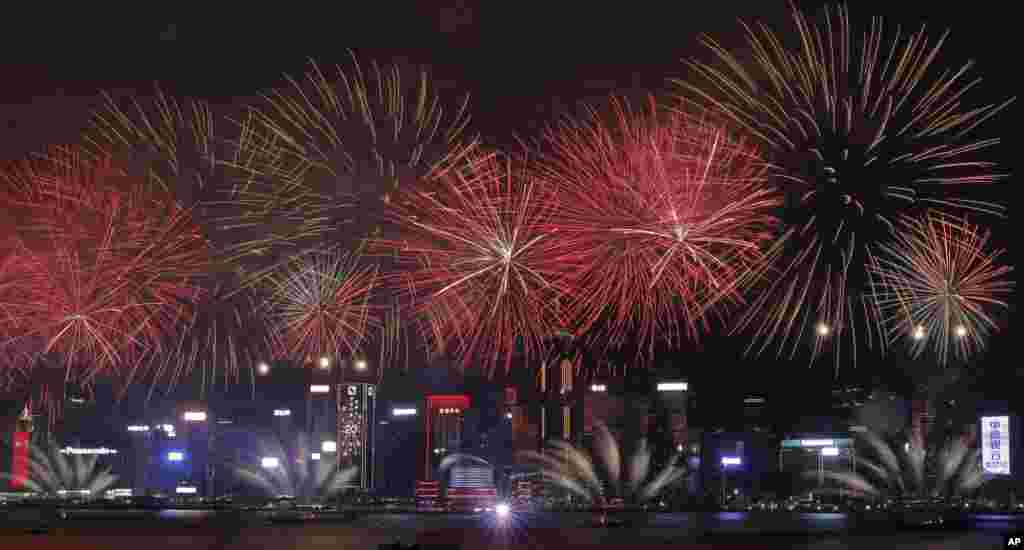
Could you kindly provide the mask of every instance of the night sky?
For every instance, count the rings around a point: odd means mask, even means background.
[[[452,94],[470,93],[473,127],[489,144],[511,148],[518,136],[529,140],[561,113],[572,113],[580,102],[598,103],[614,92],[638,99],[646,93],[670,91],[667,78],[685,78],[688,73],[680,59],[708,54],[696,41],[700,32],[709,32],[729,46],[743,43],[736,17],[761,19],[777,28],[792,28],[784,1],[717,0],[710,2],[575,3],[573,10],[548,11],[558,3],[416,2],[414,10],[403,12],[399,3],[384,2],[387,13],[306,10],[284,14],[285,4],[264,12],[252,7],[236,18],[210,17],[206,12],[124,13],[109,19],[49,18],[44,26],[8,23],[0,40],[0,159],[13,160],[53,143],[76,142],[102,89],[147,95],[157,80],[168,93],[205,98],[215,104],[243,104],[259,91],[282,83],[281,73],[301,74],[311,57],[324,64],[348,63],[350,47],[363,59],[428,66],[434,81]],[[954,30],[944,49],[945,65],[955,69],[971,58],[978,60],[974,72],[986,79],[974,95],[996,103],[1016,93],[1019,61],[1014,50],[1017,20],[998,2],[944,3],[941,2],[856,2],[850,7],[855,25],[877,14],[914,31],[925,21],[935,37],[948,26]],[[831,384],[835,373],[827,360],[809,370],[806,360],[738,359],[736,340],[707,340],[704,353],[681,353],[670,359],[706,388],[735,388],[740,378],[745,391],[763,391],[802,396]],[[1013,399],[1013,381],[1024,373],[1009,353],[1009,314],[1002,335],[992,341],[989,352],[976,366],[975,388],[994,398]],[[1018,104],[985,125],[985,132],[1005,140],[995,156],[1014,173],[1019,142],[1016,131]],[[841,376],[870,379],[875,374],[898,381],[891,367],[864,359],[858,371]],[[1007,245],[1013,233],[1008,222],[996,228],[998,241]],[[360,44],[403,44],[394,48],[361,47]],[[800,7],[813,8],[822,2],[797,2]]]

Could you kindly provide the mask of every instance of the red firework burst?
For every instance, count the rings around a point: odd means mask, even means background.
[[[638,342],[638,353],[650,353],[657,342],[677,345],[683,335],[696,339],[711,310],[737,300],[747,272],[762,259],[761,248],[775,222],[770,211],[780,203],[764,186],[765,165],[754,150],[704,119],[681,113],[659,113],[652,100],[648,109],[634,113],[625,102],[613,100],[614,123],[608,124],[593,110],[582,123],[569,122],[544,136],[552,152],[546,161],[545,174],[561,193],[557,221],[560,237],[572,252],[567,261],[571,270],[568,283],[576,298],[569,301],[569,310],[580,331],[591,332],[599,346],[620,347],[628,338]]]
[[[67,378],[88,383],[95,375],[117,373],[122,382],[128,381],[145,353],[158,349],[164,337],[176,330],[177,323],[198,295],[193,282],[207,264],[207,247],[187,211],[133,187],[129,180],[109,162],[88,163],[72,151],[61,151],[21,175],[31,184],[24,205],[31,221],[22,230],[26,236],[18,252],[22,278],[14,310],[18,331],[7,343],[33,341],[36,353],[58,357],[67,370]],[[49,171],[36,169],[49,163]]]
[[[473,152],[462,166],[443,176],[424,183],[421,189],[406,192],[393,202],[393,213],[402,233],[401,239],[376,241],[373,247],[393,252],[404,269],[395,278],[419,318],[430,328],[426,337],[438,350],[452,350],[465,364],[475,358],[492,368],[502,359],[506,366],[519,347],[529,355],[541,349],[544,340],[563,327],[558,318],[558,242],[547,223],[556,205],[550,192],[509,159]]]

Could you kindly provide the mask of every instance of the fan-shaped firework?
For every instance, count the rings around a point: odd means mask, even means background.
[[[462,141],[462,133],[468,122],[466,100],[448,113],[423,72],[410,86],[398,66],[381,67],[374,63],[367,74],[354,59],[351,72],[338,69],[328,77],[315,63],[301,79],[289,79],[290,89],[276,90],[265,96],[265,105],[255,110],[260,134],[268,139],[242,142],[242,157],[258,159],[250,171],[251,175],[239,188],[237,203],[242,210],[241,225],[263,227],[263,234],[240,245],[238,253],[259,253],[275,248],[304,250],[338,238],[338,229],[358,214],[360,227],[339,237],[359,239],[383,221],[383,208],[393,191],[440,172],[474,146],[474,140]],[[267,143],[274,147],[272,155],[264,149]]]
[[[368,328],[379,324],[370,302],[371,294],[377,283],[377,272],[375,268],[359,266],[359,257],[336,250],[313,250],[294,258],[292,262],[269,274],[264,280],[267,290],[269,311],[267,315],[273,330],[282,335],[283,345],[278,354],[289,357],[347,357],[360,351]]]
[[[961,495],[977,489],[984,481],[980,450],[970,448],[963,437],[953,438],[940,448],[926,448],[921,440],[908,442],[902,450],[890,445],[882,438],[870,431],[859,434],[873,453],[866,455],[857,454],[856,464],[863,472],[827,472],[823,476],[838,481],[847,490],[876,497],[882,496],[910,498],[922,498]],[[935,453],[936,476],[929,476],[926,468],[930,461],[929,453]],[[808,472],[807,476],[818,476],[820,472]]]
[[[743,273],[761,261],[760,245],[767,238],[773,221],[770,210],[778,204],[763,185],[765,168],[755,151],[705,120],[680,113],[658,113],[652,101],[649,109],[634,113],[626,103],[613,100],[615,123],[606,125],[595,111],[581,123],[568,123],[545,136],[553,152],[546,161],[545,174],[559,189],[559,204],[554,223],[568,250],[569,282],[576,299],[569,300],[569,309],[581,332],[600,326],[597,336],[603,346],[618,346],[630,339],[638,342],[638,352],[650,352],[656,343],[678,344],[683,333],[695,339],[710,307],[737,299]]]
[[[304,438],[300,438],[290,447],[278,442],[259,440],[259,455],[247,457],[247,464],[233,464],[233,469],[243,481],[263,491],[270,496],[288,496],[304,500],[329,498],[350,487],[358,472],[358,467],[341,468],[333,455],[323,455],[316,453],[317,459],[313,459],[315,451]]]
[[[679,465],[679,455],[670,457],[665,467],[651,478],[651,452],[645,440],[641,440],[635,454],[623,465],[620,447],[605,426],[598,424],[595,431],[594,445],[603,470],[600,474],[590,454],[565,442],[557,441],[552,443],[552,448],[545,453],[530,452],[522,453],[521,458],[528,462],[538,464],[545,480],[595,504],[604,505],[612,497],[628,498],[635,502],[643,502],[655,497],[686,476],[688,472],[684,466]]]
[[[5,344],[23,345],[26,340],[39,341],[34,353],[55,353],[63,358],[68,368],[68,378],[89,382],[96,374],[124,368],[134,369],[144,352],[159,348],[164,337],[175,332],[177,322],[196,298],[194,280],[206,265],[207,247],[187,212],[138,190],[110,162],[88,163],[71,153],[53,158],[52,173],[33,172],[31,196],[38,201],[25,204],[32,212],[32,223],[18,255],[23,270],[16,304],[18,331]]]
[[[378,240],[374,245],[394,253],[404,269],[394,277],[411,298],[414,310],[429,326],[436,348],[450,349],[466,361],[477,357],[492,367],[499,359],[508,362],[521,343],[528,355],[543,347],[543,340],[562,327],[555,308],[559,294],[554,282],[558,265],[557,241],[547,224],[554,206],[553,197],[512,161],[492,155],[471,155],[468,163],[401,195],[393,204],[396,220],[404,232],[400,240]]]
[[[997,261],[1002,251],[987,251],[989,234],[966,221],[932,212],[921,218],[905,218],[901,220],[893,244],[881,244],[882,251],[872,269],[875,280],[875,299],[881,311],[891,339],[909,338],[915,357],[930,348],[937,354],[940,363],[945,364],[951,352],[962,361],[970,354],[983,348],[987,337],[997,326],[991,314],[994,309],[1006,309],[1007,303],[1003,300],[1012,292],[1013,282],[1006,278],[1013,268],[999,265]]]
[[[804,336],[813,336],[815,357],[828,337],[833,344],[837,369],[842,355],[840,344],[848,334],[855,363],[858,331],[871,347],[879,330],[877,315],[864,294],[868,285],[865,269],[877,249],[876,242],[891,233],[894,215],[915,204],[954,207],[999,212],[999,207],[970,199],[959,192],[976,184],[994,183],[1004,177],[982,155],[1000,140],[975,138],[977,126],[1001,112],[1012,100],[968,109],[962,101],[981,79],[965,80],[971,63],[957,70],[943,70],[936,61],[947,34],[932,43],[924,33],[887,35],[881,19],[873,19],[870,28],[858,37],[852,29],[845,6],[825,13],[823,24],[815,24],[793,7],[798,45],[791,50],[785,38],[762,25],[755,29],[745,25],[752,61],[747,64],[711,38],[703,39],[722,65],[691,61],[690,66],[707,82],[680,85],[768,146],[775,182],[787,190],[787,229],[774,252],[774,271],[764,292],[738,326],[753,328],[762,350],[777,341],[780,353],[791,344],[793,354]]]
[[[46,446],[30,445],[28,477],[25,481],[25,488],[33,492],[53,496],[85,496],[102,497],[105,490],[109,488],[117,481],[118,477],[112,473],[109,467],[98,465],[98,455],[72,454],[69,449],[62,449],[52,439]],[[11,480],[12,474],[0,474],[0,479]]]

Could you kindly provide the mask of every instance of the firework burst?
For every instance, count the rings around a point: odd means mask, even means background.
[[[366,73],[354,58],[350,72],[339,67],[330,76],[314,63],[301,79],[288,78],[290,88],[266,93],[263,105],[253,111],[261,138],[240,143],[241,157],[256,159],[234,200],[242,211],[238,226],[261,229],[261,233],[237,246],[236,254],[264,254],[275,247],[292,251],[320,247],[324,241],[339,237],[339,229],[357,216],[361,228],[340,236],[352,240],[381,227],[385,206],[394,191],[441,172],[475,146],[475,139],[463,140],[463,132],[468,122],[467,97],[451,111],[446,111],[424,72],[412,83],[402,79],[403,70],[397,66],[382,67],[373,62]]]
[[[54,354],[64,359],[68,378],[87,383],[98,374],[135,370],[144,354],[159,349],[164,337],[175,332],[176,324],[194,302],[198,291],[193,282],[206,265],[207,246],[187,212],[131,187],[129,179],[109,162],[88,163],[75,153],[52,157],[52,173],[30,172],[32,200],[24,204],[31,213],[32,222],[25,229],[26,236],[17,255],[23,273],[15,307],[17,331],[4,344],[24,349],[27,341],[35,342],[33,355]]]
[[[914,205],[963,208],[999,213],[1001,207],[969,199],[959,192],[1005,178],[983,155],[1000,140],[974,138],[979,125],[1000,113],[1013,100],[967,109],[962,101],[981,79],[967,80],[970,63],[957,70],[943,70],[936,61],[948,33],[931,42],[925,32],[889,34],[878,17],[860,37],[852,30],[846,6],[826,11],[823,22],[815,24],[793,6],[792,14],[799,43],[790,49],[785,36],[763,27],[744,26],[753,60],[747,64],[710,37],[703,40],[720,63],[690,62],[701,85],[679,82],[689,96],[714,107],[721,115],[746,130],[768,149],[774,182],[787,192],[785,216],[788,227],[775,250],[765,290],[736,329],[754,328],[752,349],[778,343],[780,355],[790,345],[794,355],[806,336],[814,340],[814,358],[830,343],[838,369],[842,355],[841,344],[848,335],[854,364],[859,334],[870,348],[877,339],[884,345],[877,313],[868,302],[866,268],[877,250],[876,242],[891,234],[896,215]]]
[[[395,218],[402,231],[400,240],[375,240],[374,247],[394,253],[404,270],[394,276],[404,293],[411,297],[412,308],[429,328],[428,340],[438,349],[449,349],[466,361],[477,357],[492,367],[501,359],[507,363],[520,347],[529,355],[543,348],[545,339],[563,326],[557,315],[557,291],[558,242],[547,223],[555,204],[551,195],[511,160],[484,154],[472,155],[467,163],[392,201]]]
[[[964,220],[932,212],[922,218],[902,218],[893,243],[880,245],[881,253],[871,269],[875,283],[874,299],[883,315],[883,320],[891,340],[910,339],[912,355],[918,356],[929,348],[935,352],[941,364],[946,364],[951,354],[963,361],[972,353],[982,349],[989,334],[997,328],[990,311],[1009,307],[1005,299],[1012,291],[1014,283],[1006,278],[1013,268],[996,263],[1002,251],[988,252],[989,234]]]
[[[566,305],[580,332],[593,331],[601,346],[616,347],[635,339],[640,353],[651,352],[656,343],[678,344],[684,335],[696,339],[710,309],[739,300],[743,273],[761,261],[761,245],[770,234],[772,208],[779,204],[763,184],[765,167],[754,150],[703,119],[678,112],[659,113],[652,99],[648,109],[635,113],[625,102],[613,101],[614,124],[606,124],[593,110],[583,123],[568,123],[545,136],[552,152],[545,163],[544,175],[559,191],[559,203],[554,224],[567,248],[568,282],[575,296]]]
[[[521,454],[521,459],[539,466],[545,480],[597,505],[604,505],[612,498],[628,498],[640,504],[655,497],[689,474],[685,467],[679,465],[680,455],[673,455],[662,470],[652,477],[651,467],[652,453],[645,440],[641,440],[637,451],[623,464],[622,450],[605,425],[597,424],[595,431],[595,451],[600,461],[601,469],[598,469],[592,456],[583,450],[561,441],[552,442],[552,448],[545,453],[527,452]]]
[[[289,357],[345,357],[360,353],[368,328],[379,324],[370,300],[372,292],[377,285],[377,269],[360,265],[358,256],[335,250],[315,250],[298,256],[289,264],[269,274],[264,280],[267,291],[268,319],[273,330],[282,335],[282,345],[278,355]]]
[[[155,382],[151,390],[157,387],[172,388],[185,377],[194,374],[199,375],[201,395],[214,390],[220,385],[224,387],[247,382],[255,392],[256,367],[282,348],[275,333],[270,331],[261,302],[253,290],[239,287],[234,281],[219,284],[204,292],[202,298],[183,324],[183,328],[175,341],[168,343],[165,353],[153,358],[150,369]]]

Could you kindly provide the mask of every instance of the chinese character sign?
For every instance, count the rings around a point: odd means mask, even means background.
[[[1001,416],[997,417],[985,417],[981,418],[982,430],[982,463],[985,473],[1000,475],[1010,475],[1010,433],[1008,416]]]

